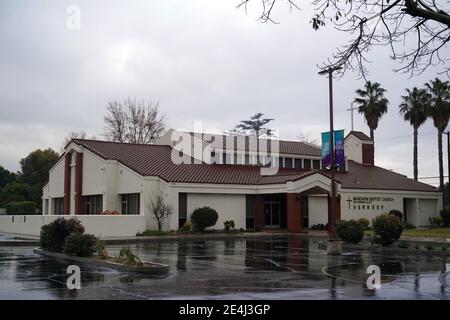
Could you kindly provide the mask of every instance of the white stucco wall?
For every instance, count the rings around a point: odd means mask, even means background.
[[[328,201],[327,196],[309,196],[308,198],[309,212],[309,226],[311,227],[312,225],[321,224],[326,224],[328,221]]]
[[[341,218],[345,220],[354,219],[358,219],[364,217],[370,220],[381,214],[386,213],[394,209],[404,212],[403,201],[404,197],[408,199],[406,208],[409,212],[408,217],[408,221],[416,226],[429,226],[428,217],[438,215],[438,209],[441,205],[442,197],[440,193],[436,192],[418,192],[395,190],[353,190],[343,189],[341,192]],[[367,203],[357,203],[357,197],[368,198],[372,198],[372,200],[362,201]],[[419,199],[419,212],[418,216],[413,213],[416,212],[416,199]],[[350,204],[350,210],[348,201],[349,197],[351,201]],[[360,209],[353,207],[360,205]],[[369,209],[366,208],[369,204]]]
[[[189,193],[187,196],[187,213],[189,218],[193,211],[197,208],[208,206],[214,209],[218,212],[219,217],[216,225],[211,228],[216,229],[223,229],[224,227],[223,222],[227,220],[234,220],[236,229],[245,228],[246,222],[245,209],[246,199],[245,195],[233,194],[199,194]]]
[[[428,199],[419,199],[419,225],[417,226],[428,226],[430,225],[429,220],[430,217],[434,217],[439,216],[439,210],[438,210],[436,201],[435,201]]]
[[[344,144],[344,148],[346,157],[348,160],[352,160],[358,163],[362,163],[362,142],[354,136],[350,135],[345,139]]]
[[[75,218],[81,221],[86,230],[86,233],[93,234],[99,237],[116,237],[135,236],[137,232],[141,232],[144,231],[145,223],[145,216],[106,216],[90,215],[88,216],[76,216]],[[0,216],[0,232],[13,234],[38,236],[42,225],[50,223],[59,217],[72,218],[72,216],[57,216],[53,215],[51,216]]]
[[[65,161],[63,156],[51,170],[50,169],[49,175],[48,194],[52,197],[64,197],[64,173]]]

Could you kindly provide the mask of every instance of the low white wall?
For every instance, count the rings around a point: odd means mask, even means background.
[[[214,209],[218,212],[219,217],[216,225],[211,228],[216,229],[223,229],[224,227],[223,222],[229,220],[234,220],[236,229],[245,228],[246,226],[246,217],[245,213],[246,205],[246,199],[245,195],[227,194],[199,194],[189,193],[187,197],[187,213],[189,218],[193,211],[198,208],[207,206]]]
[[[0,232],[23,235],[31,235],[35,236],[40,234],[41,225],[47,224],[60,217],[67,218],[75,218],[81,221],[86,231],[86,233],[93,234],[99,237],[116,237],[135,236],[137,232],[141,232],[145,230],[145,218],[143,215],[137,216],[108,216],[104,215],[74,216],[54,216],[56,215],[48,216],[39,215],[41,216],[0,216]]]

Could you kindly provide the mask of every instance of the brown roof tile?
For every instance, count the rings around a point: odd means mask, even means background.
[[[147,145],[120,143],[91,140],[74,139],[73,141],[105,159],[117,161],[143,176],[157,176],[166,181],[171,182],[254,185],[263,184],[277,184],[298,180],[315,173],[327,175],[326,172],[314,170],[290,169],[280,169],[276,175],[268,176],[261,176],[260,167],[247,165],[193,164],[183,164],[177,165],[171,161],[172,147],[165,145]],[[408,178],[400,174],[375,166],[361,165],[353,161],[348,161],[348,173],[336,173],[336,180],[341,183],[342,188],[424,191],[437,191],[434,187]]]

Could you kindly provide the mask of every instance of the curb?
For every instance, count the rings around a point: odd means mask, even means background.
[[[169,272],[169,266],[164,264],[157,263],[145,261],[142,261],[149,266],[142,267],[132,266],[127,266],[116,263],[111,261],[99,259],[94,257],[83,257],[71,256],[61,253],[50,252],[36,247],[33,251],[34,253],[39,254],[43,256],[48,257],[61,261],[67,261],[81,263],[89,265],[96,267],[104,267],[121,271],[128,272],[144,273],[161,274]]]

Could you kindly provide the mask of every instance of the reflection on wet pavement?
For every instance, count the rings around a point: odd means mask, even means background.
[[[450,260],[439,255],[421,255],[399,249],[393,255],[393,250],[371,249],[361,246],[344,246],[344,255],[337,257],[327,256],[322,240],[296,237],[274,237],[262,239],[215,241],[173,241],[138,244],[133,246],[142,259],[170,265],[170,271],[166,274],[131,274],[108,269],[81,265],[82,275],[82,289],[78,291],[67,290],[66,284],[68,264],[42,257],[33,253],[31,247],[0,247],[0,299],[212,299],[402,299],[448,299],[450,295],[447,279]],[[382,286],[380,290],[373,291],[366,288],[367,270],[368,265],[379,265],[382,275]],[[109,246],[108,250],[113,256],[121,246]]]

